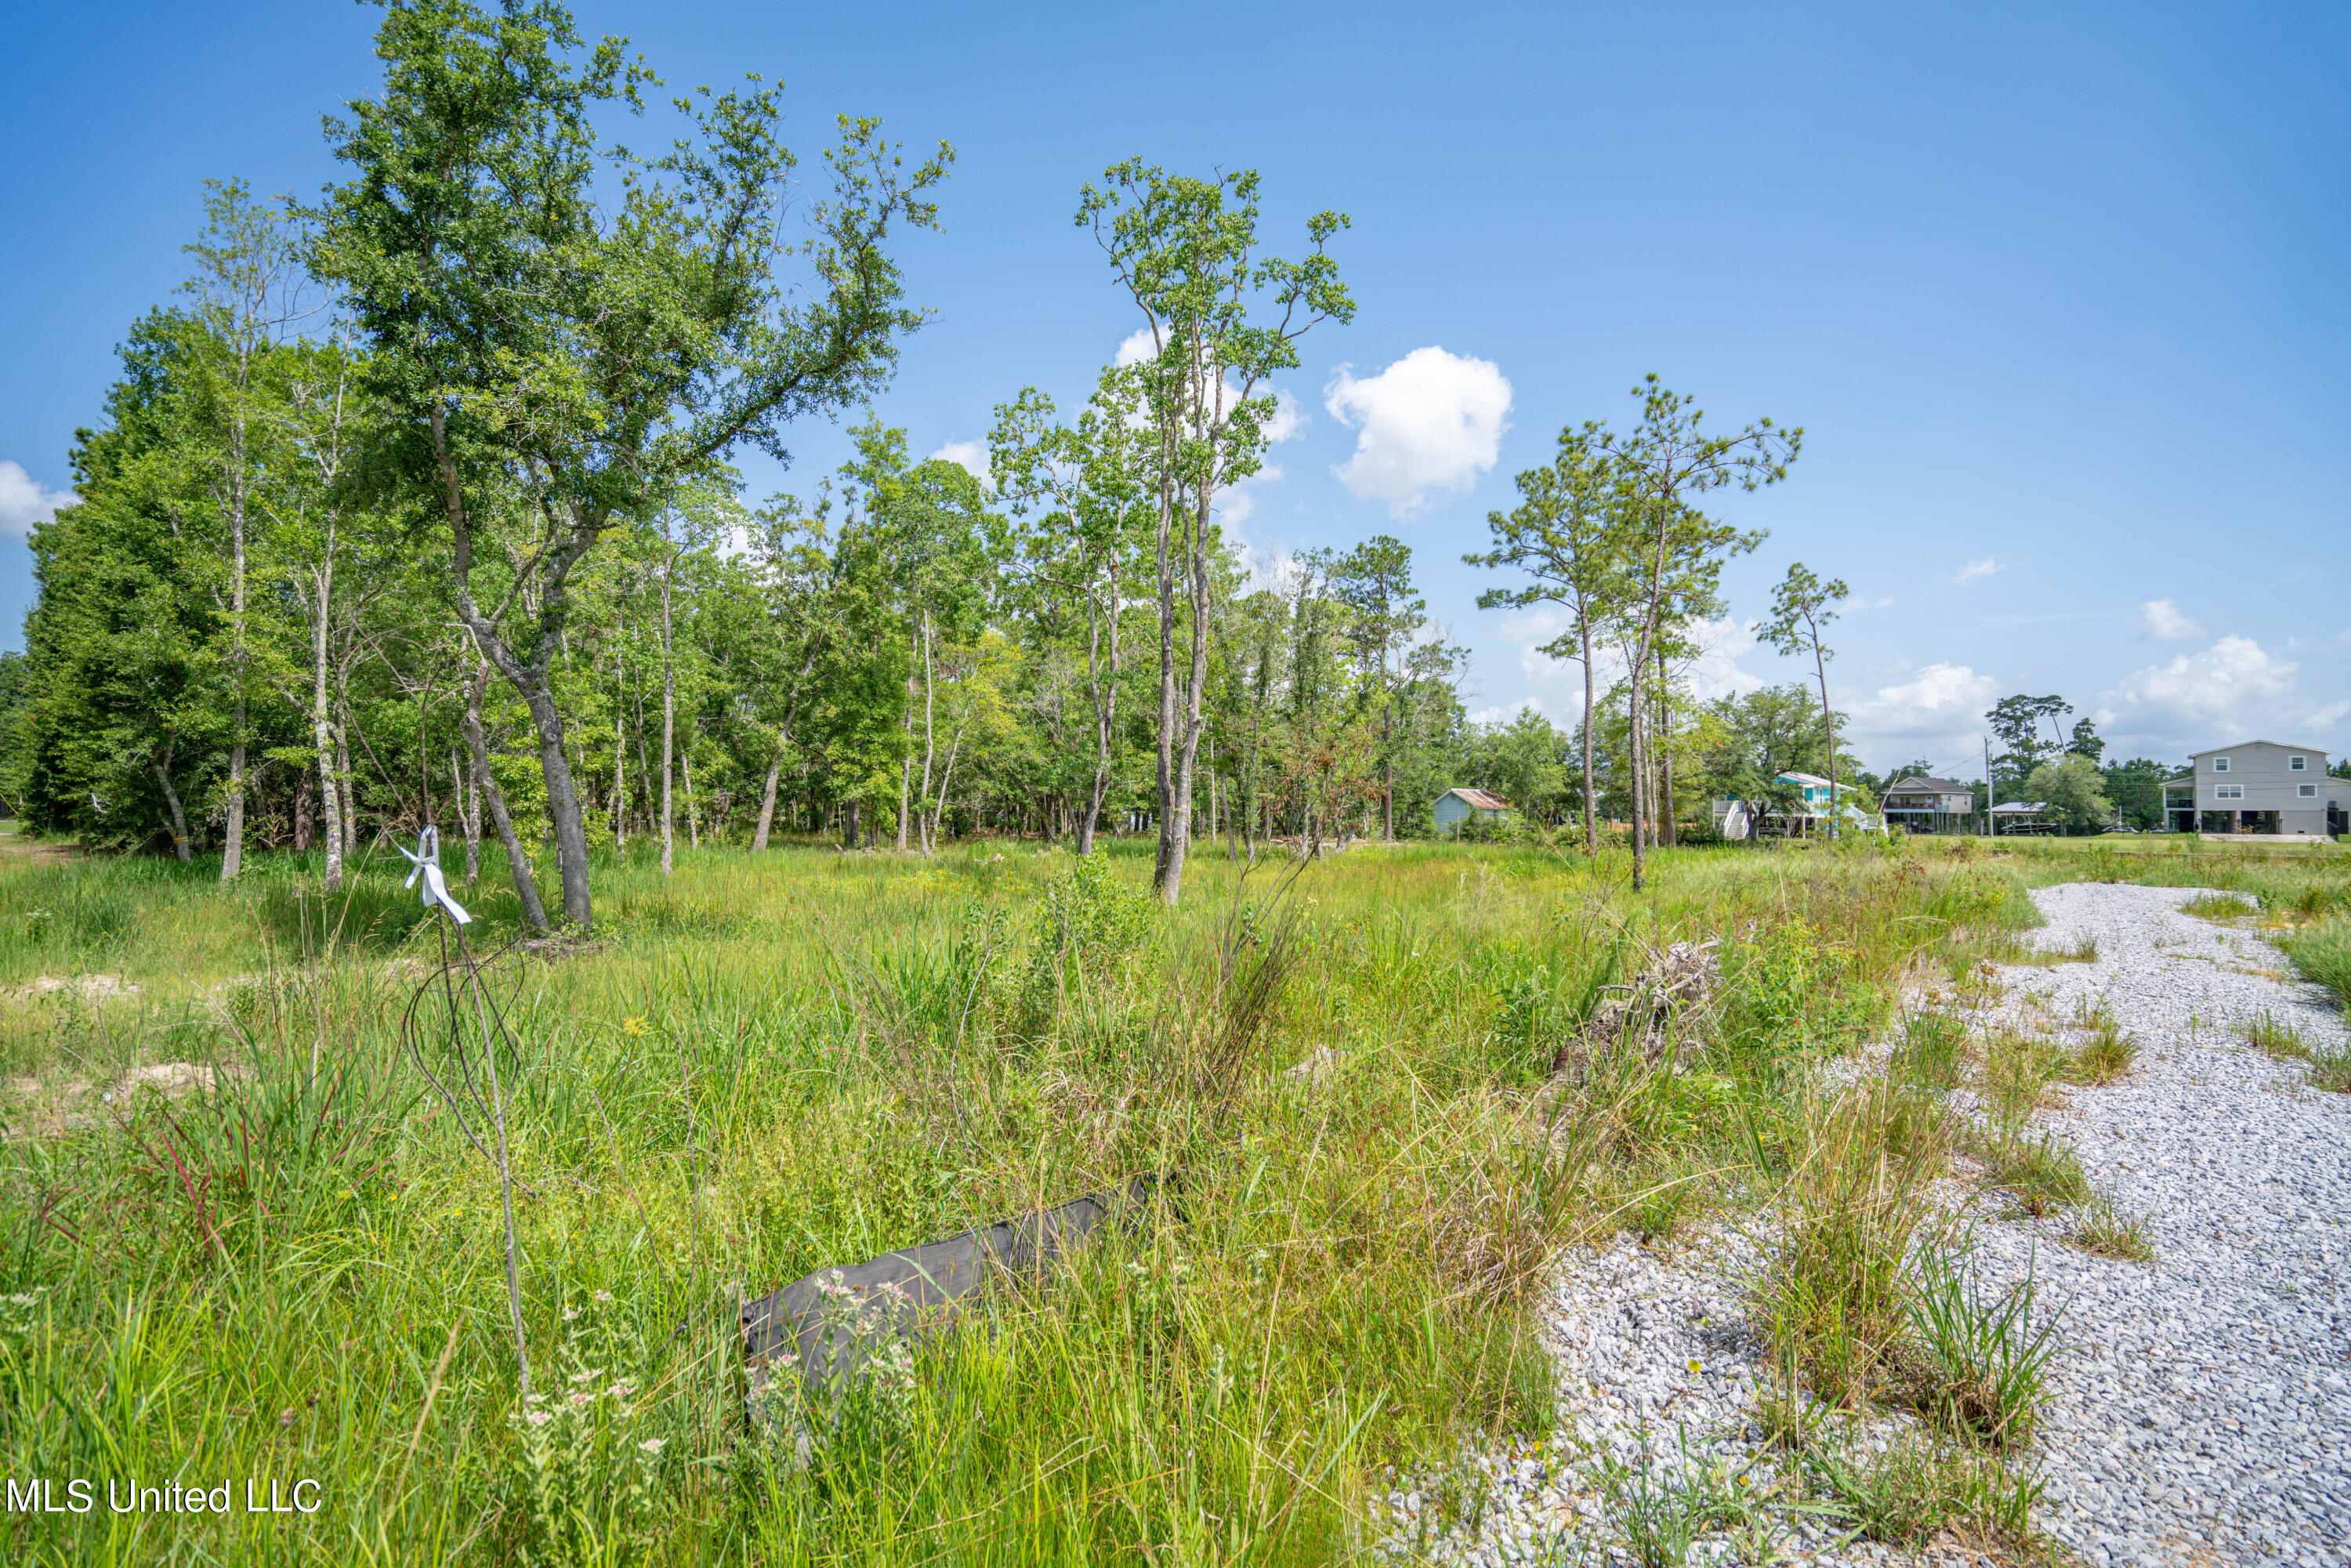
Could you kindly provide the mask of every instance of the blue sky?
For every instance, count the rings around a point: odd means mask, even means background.
[[[1229,521],[1264,558],[1390,531],[1410,543],[1433,613],[1474,654],[1473,710],[1574,712],[1576,673],[1534,655],[1546,624],[1474,607],[1490,575],[1459,564],[1564,423],[1631,414],[1627,388],[1651,370],[1733,425],[1761,413],[1807,427],[1806,453],[1785,486],[1723,508],[1772,538],[1727,575],[1731,611],[1696,675],[1709,691],[1810,674],[1747,643],[1772,582],[1794,559],[1853,585],[1830,680],[1873,766],[1921,756],[1964,774],[1994,696],[2061,692],[2129,752],[2165,756],[2244,736],[2351,750],[2351,525],[2339,471],[2350,420],[2351,13],[2339,6],[821,6],[668,2],[580,5],[582,31],[623,33],[675,87],[758,72],[786,82],[798,146],[811,169],[836,111],[879,113],[908,142],[956,145],[943,230],[905,248],[913,298],[936,311],[879,411],[925,452],[985,437],[992,406],[1032,382],[1072,402],[1137,324],[1073,216],[1079,185],[1115,158],[1262,170],[1272,244],[1293,248],[1309,212],[1335,206],[1354,221],[1333,248],[1362,307],[1353,327],[1317,329],[1286,386],[1304,419]],[[10,7],[0,20],[0,620],[11,646],[32,589],[21,533],[66,482],[72,431],[95,420],[126,325],[172,291],[207,176],[309,194],[333,175],[319,118],[376,83],[371,7],[311,3]],[[838,430],[802,431],[790,474],[750,465],[758,487],[808,490],[844,451]]]

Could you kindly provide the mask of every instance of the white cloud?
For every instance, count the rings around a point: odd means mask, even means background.
[[[2005,569],[2005,563],[2001,562],[1994,557],[1988,556],[1969,562],[1962,566],[1958,572],[1945,580],[1956,585],[1964,585],[1979,579],[1990,576]]]
[[[1757,625],[1727,616],[1721,620],[1694,622],[1682,628],[1698,651],[1682,668],[1693,694],[1702,700],[1743,694],[1761,688],[1768,682],[1739,666],[1737,660],[1755,647]]]
[[[2185,615],[2172,600],[2167,598],[2145,602],[2140,608],[2139,617],[2142,627],[2150,635],[2160,640],[2176,640],[2197,635],[2200,631],[2199,624]]]
[[[1281,443],[1290,439],[1301,432],[1309,419],[1298,399],[1286,387],[1275,391],[1276,406],[1272,416],[1265,422],[1264,431],[1269,443]]]
[[[1276,408],[1263,428],[1269,444],[1286,442],[1302,432],[1309,419],[1297,397],[1284,387],[1271,390]],[[1123,368],[1155,358],[1156,350],[1151,329],[1145,327],[1132,333],[1123,340],[1114,354],[1114,365]],[[1240,389],[1228,375],[1225,386],[1227,405],[1240,401]]]
[[[1923,667],[1908,681],[1884,686],[1857,702],[1848,697],[1838,700],[1848,715],[1847,729],[1856,749],[1865,751],[1896,742],[1966,754],[1982,733],[1982,716],[1999,697],[1999,682],[1968,665],[1939,662]]]
[[[26,538],[34,528],[48,519],[57,508],[78,503],[78,497],[71,492],[47,490],[15,461],[0,460],[0,532],[17,538]]]
[[[1146,327],[1129,334],[1120,344],[1114,357],[1114,363],[1119,369],[1140,363],[1155,356],[1156,350],[1153,330]]]
[[[982,443],[971,440],[947,442],[927,455],[926,460],[943,460],[953,463],[965,469],[987,486],[991,484],[988,451]]]
[[[2252,639],[2231,633],[2202,651],[2135,671],[2103,695],[2098,721],[2126,736],[2183,750],[2253,737],[2289,743],[2317,737],[2309,732],[2329,729],[2345,715],[2343,703],[2316,706],[2302,698],[2297,688],[2298,664],[2268,653]]]
[[[1461,490],[1495,465],[1512,399],[1510,384],[1496,364],[1429,346],[1414,350],[1373,377],[1358,379],[1343,364],[1326,389],[1325,406],[1334,418],[1359,432],[1355,454],[1334,473],[1356,497],[1384,502],[1394,517],[1405,517],[1421,509],[1435,493]]]

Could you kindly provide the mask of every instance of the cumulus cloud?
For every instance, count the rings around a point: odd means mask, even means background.
[[[1882,686],[1858,702],[1846,697],[1839,703],[1848,712],[1848,731],[1857,749],[1867,749],[1884,743],[1905,742],[1964,752],[1982,732],[1982,716],[1999,697],[1999,684],[1991,675],[1976,672],[1969,665],[1939,662],[1923,667],[1907,681]]]
[[[944,460],[957,465],[977,478],[984,486],[991,483],[988,453],[985,445],[977,440],[948,441],[926,455],[928,460]]]
[[[1380,501],[1398,519],[1417,513],[1436,494],[1461,490],[1495,465],[1512,399],[1510,384],[1496,364],[1430,346],[1416,350],[1375,375],[1360,379],[1343,364],[1326,389],[1325,407],[1336,420],[1359,433],[1354,455],[1333,472],[1356,497]]]
[[[1299,400],[1287,388],[1275,388],[1271,393],[1275,401],[1275,410],[1263,427],[1269,443],[1284,443],[1302,432],[1309,419]],[[1143,362],[1155,357],[1156,350],[1151,329],[1144,327],[1123,339],[1114,355],[1114,364],[1122,368]],[[1225,388],[1227,403],[1240,401],[1240,388],[1228,376]]]
[[[1959,570],[1945,580],[1956,585],[1964,585],[2004,570],[2006,565],[1991,555],[1966,563]]]
[[[2103,696],[2098,717],[2102,727],[2113,727],[2122,734],[2187,750],[2248,738],[2266,738],[2288,742],[2316,737],[2307,732],[2330,728],[2345,715],[2343,703],[2318,706],[2300,696],[2297,663],[2269,653],[2250,638],[2231,633],[2201,651],[2134,671]]]
[[[2200,626],[2181,612],[2174,601],[2168,598],[2147,601],[2140,606],[2139,623],[2148,634],[2160,640],[2177,640],[2198,635]]]
[[[36,527],[48,519],[57,508],[78,503],[78,497],[70,492],[46,489],[15,461],[0,460],[0,533],[22,539]]]
[[[1698,650],[1684,666],[1685,676],[1694,695],[1703,700],[1743,694],[1761,688],[1767,682],[1740,666],[1737,661],[1755,647],[1757,625],[1727,616],[1719,621],[1697,621],[1683,627],[1683,633]]]

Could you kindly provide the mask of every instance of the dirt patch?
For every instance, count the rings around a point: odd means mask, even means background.
[[[1,993],[9,1002],[26,1003],[61,993],[75,1000],[96,1003],[139,995],[140,986],[110,973],[69,977],[41,976]]]
[[[92,1125],[101,1108],[127,1106],[143,1092],[176,1098],[191,1092],[212,1092],[225,1079],[241,1076],[245,1070],[237,1065],[173,1061],[135,1067],[114,1078],[99,1082],[81,1077],[47,1085],[34,1076],[17,1076],[5,1081],[6,1094],[18,1114],[0,1128],[0,1138],[56,1137]]]

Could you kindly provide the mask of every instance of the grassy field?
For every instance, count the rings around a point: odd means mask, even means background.
[[[674,881],[639,852],[598,866],[598,940],[582,950],[508,956],[487,982],[513,1041],[499,1061],[534,1405],[522,1398],[489,1124],[433,1090],[462,1071],[436,983],[441,941],[386,851],[329,899],[302,857],[266,858],[232,891],[204,863],[68,858],[16,842],[0,858],[0,1442],[10,1479],[92,1481],[93,1510],[0,1516],[9,1562],[1331,1563],[1378,1543],[1369,1500],[1393,1473],[1437,1474],[1465,1443],[1549,1432],[1551,1368],[1533,1338],[1530,1300],[1558,1247],[1628,1227],[1662,1246],[1719,1209],[1777,1207],[1791,1239],[1757,1301],[1789,1374],[1782,1425],[1830,1501],[1887,1490],[1798,1406],[1905,1404],[1928,1416],[1944,1447],[1904,1459],[1986,1538],[2031,1554],[2008,1451],[2031,1425],[2029,1376],[1989,1408],[1927,1331],[1946,1291],[1921,1191],[1965,1136],[2004,1177],[2091,1210],[2022,1145],[2022,1111],[2053,1078],[2127,1070],[1912,1019],[1892,1077],[1839,1094],[1810,1065],[1893,1030],[1906,984],[1963,991],[2032,919],[2028,885],[2105,877],[2248,893],[2321,978],[2351,985],[2351,880],[2340,857],[2289,863],[2217,846],[2172,854],[2089,843],[1667,852],[1637,896],[1625,858],[1523,846],[1367,848],[1290,877],[1203,856],[1172,915],[1147,899],[1148,845],[1115,843],[1089,865],[1032,841],[960,844],[930,862],[799,846],[682,852]],[[977,1328],[926,1349],[912,1374],[810,1414],[807,1451],[746,1426],[735,1314],[742,1294],[1148,1172],[1182,1172],[1181,1197],[1134,1244],[1101,1249],[1049,1286],[1000,1292]],[[1671,1019],[1662,1060],[1625,1040],[1560,1051],[1649,947],[1715,938],[1725,975],[1710,1001]],[[1939,1093],[1969,1074],[2012,1086],[2016,1139],[1952,1128]],[[110,1512],[105,1487],[230,1488],[228,1515]],[[215,1065],[215,1092],[99,1097],[99,1087],[170,1062]],[[515,935],[495,864],[470,900],[486,947]],[[245,1513],[246,1497],[307,1479],[314,1513]]]

